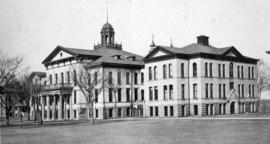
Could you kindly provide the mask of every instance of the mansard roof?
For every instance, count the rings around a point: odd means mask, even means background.
[[[180,48],[178,47],[165,46],[157,45],[144,59],[145,62],[155,60],[155,61],[161,58],[162,59],[170,57],[180,57],[186,59],[188,59],[196,57],[202,57],[212,59],[228,60],[235,61],[253,63],[255,63],[259,60],[242,55],[234,46],[219,48],[209,45],[205,45],[193,43],[193,44],[188,45]],[[166,55],[155,57],[154,57],[157,52],[159,52],[160,51],[161,51],[167,54]],[[235,57],[227,55],[231,52],[235,55]]]
[[[57,46],[42,63],[46,65],[52,62],[53,58],[61,51],[63,51],[69,54],[74,58],[78,58],[82,57],[93,60],[89,64],[88,62],[87,67],[92,67],[100,65],[104,65],[108,66],[112,65],[113,66],[135,67],[143,67],[144,65],[143,61],[143,57],[132,53],[117,49],[103,48],[92,50],[83,49],[69,48],[61,46]],[[114,58],[117,54],[120,58],[118,59]],[[134,57],[134,59],[130,59],[130,57]]]

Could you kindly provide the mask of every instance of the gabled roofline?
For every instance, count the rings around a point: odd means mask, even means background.
[[[76,54],[63,47],[58,45],[46,58],[42,61],[42,64],[46,64],[48,61],[49,60],[57,54],[57,52],[61,50],[70,54],[74,56],[76,56]]]
[[[173,54],[174,53],[163,48],[162,47],[162,46],[157,45],[152,51],[143,58],[143,60],[147,59],[155,54],[160,50],[164,52],[169,54]]]
[[[221,55],[226,55],[227,54],[231,51],[232,51],[236,52],[237,56],[245,57],[233,46],[232,46]]]

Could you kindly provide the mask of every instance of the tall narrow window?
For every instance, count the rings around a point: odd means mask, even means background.
[[[243,99],[245,94],[244,93],[244,85],[242,83],[242,95]]]
[[[130,102],[130,88],[126,88],[126,102]]]
[[[49,81],[51,85],[52,83],[52,75],[49,75]]]
[[[154,116],[153,115],[153,107],[151,106],[149,107],[150,111],[149,109],[150,117]]]
[[[126,74],[126,84],[130,84],[130,73],[128,71]]]
[[[237,66],[237,77],[240,78],[240,66]]]
[[[96,85],[98,82],[97,78],[98,80],[98,75],[96,71],[94,74],[94,81]]]
[[[134,75],[134,84],[137,85],[138,83],[138,74],[136,72]]]
[[[205,63],[205,77],[208,77],[208,63]]]
[[[254,90],[254,87],[256,86],[252,85],[252,97],[254,98],[255,97],[254,92],[255,94]]]
[[[173,106],[170,106],[170,116],[174,116],[174,110]]]
[[[113,102],[113,89],[111,88],[109,88],[109,102]]]
[[[95,89],[95,101],[97,104],[98,100],[98,89]]]
[[[123,89],[119,88],[118,89],[117,91],[118,95],[118,102],[121,102],[122,100],[122,95],[121,90]]]
[[[117,75],[117,81],[118,85],[121,85],[121,72],[118,72]]]
[[[154,80],[157,80],[157,66],[154,66]]]
[[[74,89],[73,96],[73,103],[76,104],[77,100],[76,102],[77,98],[77,94],[75,90]]]
[[[185,77],[184,74],[184,63],[181,63],[181,77],[184,78]]]
[[[254,79],[254,67],[252,67],[252,79]]]
[[[248,79],[250,79],[250,67],[248,67]]]
[[[193,84],[193,98],[196,99],[197,99],[197,84]]]
[[[159,113],[158,106],[156,106],[155,109],[155,116],[157,117]]]
[[[232,78],[233,78],[233,63],[231,62],[229,66],[229,77]]]
[[[220,83],[219,86],[219,98],[223,97],[221,95],[222,90],[220,89],[222,89],[222,85]]]
[[[181,84],[181,99],[184,100],[185,98],[185,84]]]
[[[241,66],[241,76],[242,80],[244,77],[243,70],[243,66]]]
[[[144,101],[144,90],[141,90],[141,101]]]
[[[91,73],[87,73],[87,77],[88,85],[90,86],[92,81],[91,80]]]
[[[110,71],[108,75],[109,78],[108,82],[110,86],[112,83],[112,72]]]
[[[251,85],[249,85],[249,97],[251,97]]]
[[[141,84],[145,83],[144,82],[144,74],[145,73],[141,72]]]
[[[154,90],[155,100],[158,100],[158,87],[156,86],[155,85]]]
[[[227,85],[223,84],[223,98],[226,98],[226,86]]]
[[[134,91],[134,100],[137,101],[138,99],[138,88],[135,88]]]
[[[149,87],[149,99],[150,101],[153,100],[153,91],[152,87]]]
[[[197,77],[197,64],[195,63],[193,63],[193,77]]]
[[[55,84],[59,83],[58,82],[58,74],[55,74]]]
[[[77,84],[77,74],[75,69],[73,72],[73,80],[75,87]]]
[[[168,106],[164,106],[164,115],[165,117],[168,116]]]
[[[241,97],[241,86],[242,85],[238,84],[238,97]]]
[[[208,96],[208,83],[206,83],[205,86],[205,97],[207,100]]]
[[[210,63],[209,68],[210,66],[209,70],[210,68],[210,77],[212,77],[212,63]]]
[[[164,96],[164,100],[167,100],[167,93],[168,95],[167,89],[167,85],[164,85],[163,88]]]
[[[172,99],[173,97],[173,85],[169,85],[169,99]]]
[[[152,80],[152,67],[149,67],[149,80]]]
[[[164,79],[167,78],[167,67],[164,63],[163,68],[163,77]]]
[[[218,77],[221,77],[221,64],[218,64]]]
[[[222,71],[223,75],[223,78],[225,78],[225,64],[223,64],[223,73]]]
[[[213,98],[213,84],[210,84],[210,98]]]
[[[169,64],[169,78],[172,78],[173,77],[172,72],[172,64]]]
[[[61,82],[63,85],[64,81],[64,74],[65,73],[61,72]]]

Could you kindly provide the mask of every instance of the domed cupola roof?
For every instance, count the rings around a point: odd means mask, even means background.
[[[107,23],[104,24],[102,28],[103,29],[112,29],[113,31],[113,28],[111,24],[107,22]]]

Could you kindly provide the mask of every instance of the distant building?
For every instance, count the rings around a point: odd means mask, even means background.
[[[201,36],[197,37],[197,43],[180,48],[175,47],[171,44],[170,46],[163,46],[157,45],[152,41],[150,53],[145,57],[140,56],[123,50],[122,45],[115,43],[115,33],[112,25],[107,22],[103,26],[101,30],[101,43],[94,46],[93,50],[69,48],[61,46],[57,46],[42,63],[46,68],[46,78],[42,79],[45,85],[45,89],[42,93],[42,116],[44,120],[81,119],[88,119],[90,116],[86,106],[86,101],[71,73],[76,74],[78,67],[84,65],[92,77],[96,79],[101,76],[106,76],[109,80],[103,83],[114,84],[117,89],[107,86],[96,97],[94,115],[96,119],[118,118],[134,116],[147,117],[177,117],[193,115],[201,115],[235,114],[247,112],[255,112],[257,108],[258,97],[258,93],[256,81],[257,75],[257,69],[256,65],[258,60],[244,56],[234,47],[217,48],[209,44],[207,36]]]

